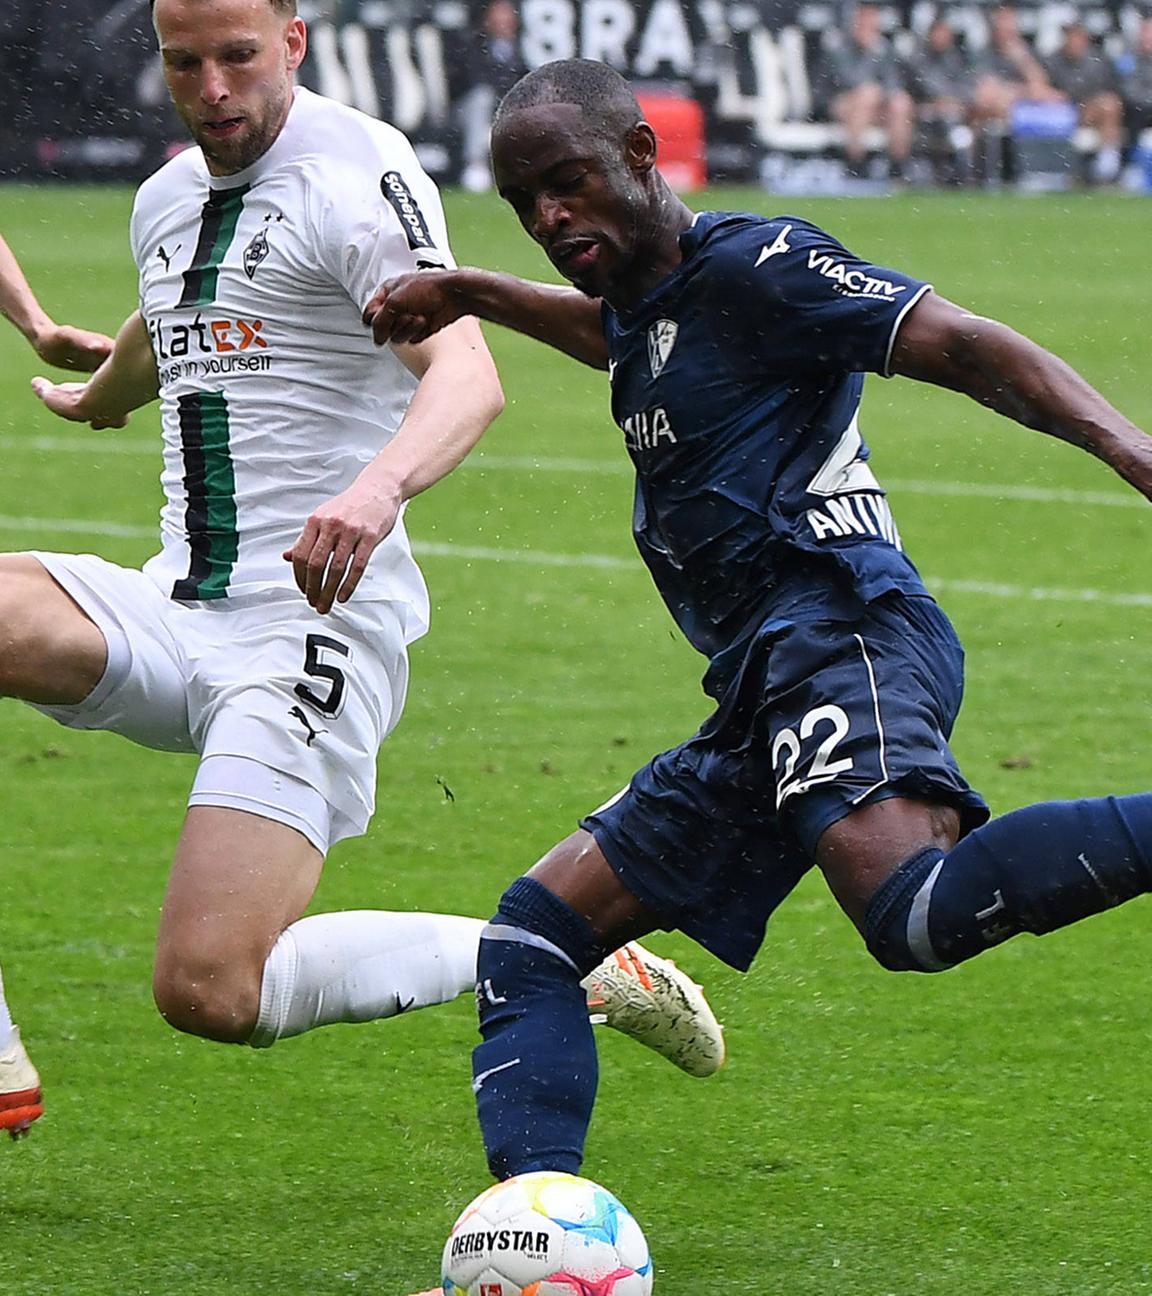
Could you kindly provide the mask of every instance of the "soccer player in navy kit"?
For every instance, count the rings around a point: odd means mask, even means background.
[[[577,60],[546,65],[519,82],[500,105],[491,141],[498,190],[573,288],[550,287],[478,270],[416,272],[384,285],[367,309],[377,340],[418,341],[465,313],[514,327],[610,374],[613,413],[637,472],[633,530],[642,556],[684,635],[710,660],[704,683],[717,708],[696,734],[640,769],[626,788],[508,889],[480,944],[478,997],[481,1028],[473,1079],[490,1166],[498,1178],[538,1169],[578,1171],[595,1092],[596,1060],[578,979],[607,949],[658,927],[681,929],[738,969],[752,962],[769,915],[814,863],[878,961],[890,970],[943,971],[1020,932],[1044,933],[1152,889],[1152,794],[1031,805],[995,820],[961,775],[947,742],[962,696],[962,648],[907,556],[856,426],[864,373],[899,374],[955,389],[1012,418],[1093,452],[1145,495],[1152,496],[1152,442],[1059,359],[1005,326],[966,312],[907,275],[867,263],[803,219],[688,210],[657,173],[655,139],[625,81],[605,65]]]

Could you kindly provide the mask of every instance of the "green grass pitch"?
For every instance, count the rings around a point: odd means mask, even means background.
[[[650,1237],[663,1296],[751,1291],[789,1296],[1125,1296],[1152,1290],[1148,1155],[1152,910],[1142,901],[1041,941],[1022,938],[942,978],[893,977],[876,967],[815,877],[779,911],[753,973],[740,978],[675,934],[652,939],[705,981],[728,1031],[730,1066],[711,1082],[690,1081],[620,1036],[602,1038],[603,1083],[586,1166],[634,1208]],[[487,1183],[468,1085],[474,1014],[468,1000],[385,1024],[328,1029],[261,1054],[176,1036],[154,1014],[148,985],[155,921],[193,765],[101,735],[70,734],[15,702],[0,703],[1,959],[10,999],[45,1081],[48,1114],[26,1143],[0,1147],[0,1284],[6,1296],[402,1296],[436,1281],[440,1245],[456,1211]],[[706,712],[698,660],[678,639],[629,546],[629,473],[600,376],[493,329],[509,407],[473,460],[410,507],[436,609],[431,635],[414,649],[410,709],[380,758],[380,811],[368,836],[334,851],[315,906],[490,911],[501,888],[655,751],[687,735]],[[955,744],[968,776],[1000,812],[1036,799],[1147,788],[1152,674],[1152,526],[1142,503],[1089,456],[997,419],[957,395],[870,378],[862,422],[906,541],[968,645],[969,689]],[[1070,360],[1137,422],[1151,427],[1146,202],[1116,198],[905,195],[861,203],[787,201],[868,256],[930,278],[951,299],[1013,323]],[[52,421],[27,391],[38,362],[11,328],[0,328],[0,546],[91,550],[130,564],[150,554],[158,500],[157,418],[145,410],[122,432],[96,433]],[[0,188],[0,227],[58,318],[113,330],[136,302],[124,190]],[[459,259],[540,275],[545,264],[493,198],[448,196]],[[715,204],[778,211],[770,196],[747,192],[712,195]]]

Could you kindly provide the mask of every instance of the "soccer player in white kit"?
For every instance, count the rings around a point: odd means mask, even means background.
[[[360,314],[379,281],[406,270],[453,265],[439,197],[405,137],[390,126],[293,85],[308,39],[293,0],[155,0],[154,18],[170,94],[196,142],[140,186],[130,233],[140,277],[140,308],[120,330],[110,359],[85,383],[33,383],[55,414],[98,427],[121,426],[132,410],[160,396],[164,440],[162,550],[138,572],[90,556],[31,553],[0,555],[0,694],[28,701],[70,727],[112,730],[150,747],[201,754],[161,914],[153,987],[157,1007],[172,1026],[207,1038],[262,1047],[328,1022],[368,1020],[447,1000],[473,987],[480,921],[457,916],[357,911],[303,917],[331,844],[364,831],[373,810],[376,751],[401,714],[407,682],[406,646],[428,628],[428,596],[403,528],[404,503],[455,467],[502,408],[500,382],[475,319],[462,320],[427,343],[378,352]],[[591,979],[590,1000],[616,1024],[700,1075],[724,1059],[719,1029],[695,986],[667,964],[631,947]],[[0,1127],[19,1134],[40,1114],[39,1086],[0,989]]]

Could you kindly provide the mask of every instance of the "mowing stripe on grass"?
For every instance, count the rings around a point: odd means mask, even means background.
[[[1148,510],[1150,504],[1134,492],[1081,490],[1000,483],[977,483],[885,477],[882,484],[892,492],[922,495],[1000,499],[1028,502]],[[490,471],[520,471],[561,474],[632,477],[631,464],[621,459],[540,458],[475,454],[466,459],[460,467]],[[0,440],[0,453],[25,449],[43,453],[61,453],[135,455],[159,457],[160,445],[158,440],[110,437],[94,432],[88,437],[38,437]]]
[[[550,568],[588,568],[642,573],[643,568],[639,558],[589,553],[574,554],[417,541],[411,546],[418,557],[473,561],[510,562]],[[924,579],[933,592],[963,594],[1018,601],[1089,603],[1120,607],[1152,608],[1152,592],[1117,592],[1086,588],[1031,587],[997,582],[958,580],[927,575]],[[156,538],[157,529],[95,520],[51,519],[0,515],[0,530],[53,532],[65,534],[104,535],[119,538]]]

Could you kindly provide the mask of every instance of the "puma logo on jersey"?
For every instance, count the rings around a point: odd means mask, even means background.
[[[789,224],[782,229],[771,245],[763,245],[755,263],[754,269],[770,258],[792,250],[792,246],[787,240],[787,236],[792,230],[793,226]]]
[[[182,247],[182,243],[175,248],[170,255],[162,244],[157,247],[157,255],[164,263],[167,272],[170,268],[172,258]]]
[[[325,729],[314,729],[307,715],[300,706],[292,706],[287,713],[292,717],[298,719],[303,724],[306,731],[305,743],[310,748],[320,734],[329,732]],[[405,1011],[398,1007],[398,1011]]]

